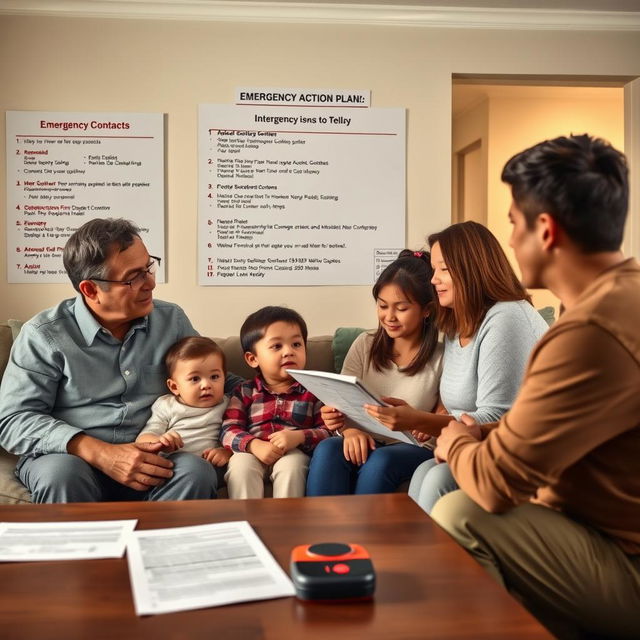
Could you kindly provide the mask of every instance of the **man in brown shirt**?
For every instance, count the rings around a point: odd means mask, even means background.
[[[605,637],[640,638],[640,266],[635,259],[625,260],[620,250],[628,203],[627,167],[624,156],[605,142],[583,135],[546,141],[514,156],[506,165],[501,178],[511,187],[513,201],[508,215],[513,226],[511,245],[521,268],[524,285],[530,288],[548,287],[561,301],[565,311],[532,351],[523,384],[511,410],[497,423],[479,427],[470,420],[451,421],[437,440],[436,456],[448,462],[461,489],[440,499],[431,515],[560,638]]]

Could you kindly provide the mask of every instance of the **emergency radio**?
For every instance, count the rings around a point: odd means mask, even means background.
[[[329,600],[368,599],[372,597],[375,589],[375,574],[373,564],[367,551],[361,545],[330,542],[297,546],[292,550],[291,557],[290,570],[297,597],[303,600]]]

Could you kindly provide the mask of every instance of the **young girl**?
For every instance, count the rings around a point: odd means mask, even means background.
[[[444,415],[425,413],[397,401],[395,407],[369,407],[368,412],[392,429],[412,428],[435,437],[451,418],[458,420],[465,412],[479,424],[497,421],[511,406],[518,390],[531,349],[546,330],[548,325],[530,303],[530,297],[518,280],[497,240],[487,228],[473,221],[457,224],[429,237],[434,274],[432,280],[439,302],[435,322],[444,335],[444,363],[440,389],[440,399],[445,408]],[[458,487],[447,466],[431,459],[418,467],[412,479],[409,494],[428,512],[441,495]]]
[[[443,350],[433,320],[434,296],[430,281],[432,275],[428,253],[403,250],[397,259],[383,271],[372,290],[377,307],[379,325],[376,331],[361,334],[353,343],[344,361],[342,373],[359,377],[371,391],[383,397],[401,395],[421,410],[430,411],[436,406]],[[393,441],[375,441],[371,436],[348,424],[343,415],[332,407],[323,407],[322,415],[327,428],[340,432],[341,438],[329,438],[318,444],[311,460],[307,482],[307,495],[313,496],[355,493],[360,494],[394,492],[400,484],[409,479],[417,466],[434,455],[430,448]]]

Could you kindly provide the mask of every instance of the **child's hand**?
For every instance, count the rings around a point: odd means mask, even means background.
[[[271,444],[283,450],[284,453],[298,446],[304,442],[305,436],[303,431],[285,429],[271,434],[268,437]]]
[[[321,407],[321,416],[325,425],[328,430],[333,431],[344,427],[345,423],[343,414],[336,409],[325,405]]]
[[[416,430],[412,430],[411,433],[415,439],[419,442],[423,443],[428,441],[430,440],[432,436],[430,434],[422,432]]]
[[[356,465],[362,465],[367,461],[368,455],[368,450],[375,450],[375,442],[371,436],[355,428],[348,428],[343,431],[343,450],[345,459]]]
[[[163,451],[168,452],[172,452],[176,451],[184,446],[183,440],[179,433],[173,430],[169,430],[164,434],[159,437],[159,441],[163,446]]]
[[[441,400],[438,400],[438,402],[435,407],[433,411],[433,413],[441,415],[448,415],[449,413],[445,406],[444,405]]]
[[[213,465],[217,467],[225,466],[228,462],[233,452],[223,447],[218,447],[216,448],[209,448],[203,451],[202,457],[208,461]]]
[[[254,438],[248,445],[247,450],[262,462],[267,465],[270,465],[274,463],[283,456],[285,452],[280,448],[273,445],[269,442]]]

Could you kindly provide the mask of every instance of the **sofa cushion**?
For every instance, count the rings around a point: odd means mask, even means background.
[[[0,448],[0,504],[14,504],[27,503],[31,502],[30,494],[27,490],[17,479],[14,473],[18,457],[8,453]]]
[[[318,370],[330,372],[334,372],[334,359],[332,349],[333,336],[328,335],[322,335],[309,338],[307,342],[307,359],[305,368],[311,370]]]
[[[224,338],[211,337],[223,350],[225,354],[226,364],[227,371],[231,372],[246,379],[253,377],[254,373],[253,369],[246,363],[238,335]]]
[[[553,306],[546,306],[537,310],[550,327],[555,320],[555,310]]]
[[[340,373],[347,353],[351,345],[357,336],[367,330],[359,327],[339,327],[334,334],[332,346],[334,361],[333,365],[335,372]],[[306,367],[310,369],[312,367]]]
[[[14,342],[19,333],[24,323],[23,321],[13,319],[9,319],[7,322],[11,330],[12,334],[12,338]]]

